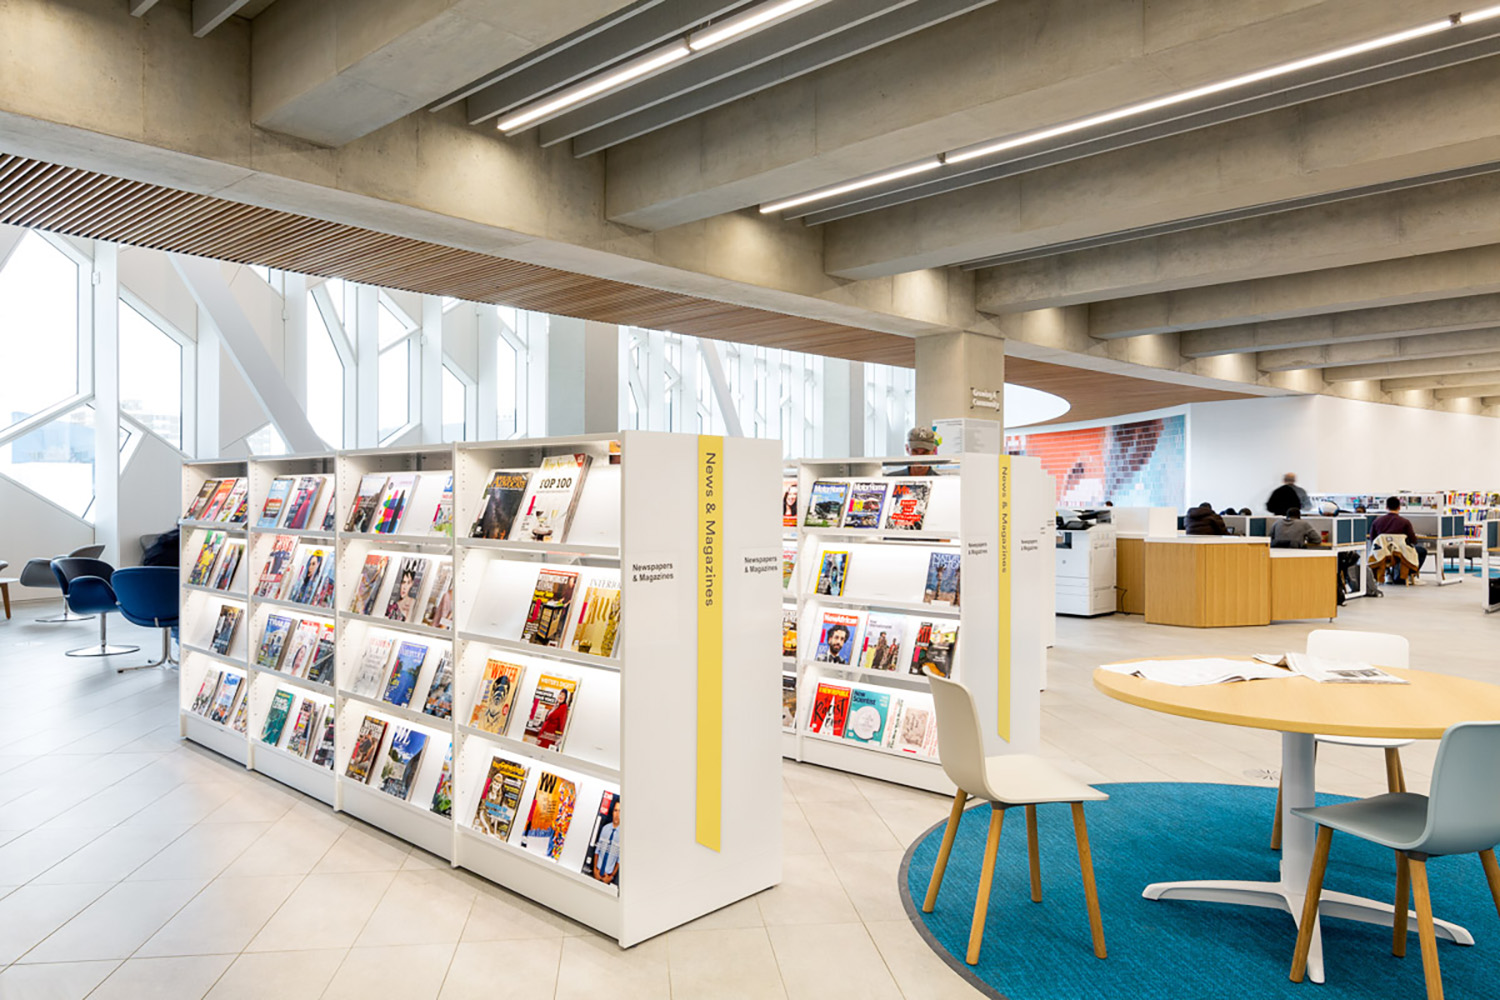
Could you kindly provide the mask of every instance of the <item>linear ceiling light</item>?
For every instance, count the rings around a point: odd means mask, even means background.
[[[1402,43],[1438,33],[1457,26],[1500,17],[1500,5],[1468,13],[1460,13],[1415,27],[1201,86],[1169,94],[1055,126],[1024,133],[1001,140],[973,145],[942,153],[916,164],[825,188],[761,206],[760,213],[768,214],[841,195],[944,165],[960,163],[1078,132],[1123,119],[1147,113]]]
[[[744,37],[829,0],[771,0],[667,43],[617,67],[567,89],[528,105],[498,123],[498,128],[508,134],[515,133],[567,109],[587,102],[661,70],[674,63],[709,49]]]

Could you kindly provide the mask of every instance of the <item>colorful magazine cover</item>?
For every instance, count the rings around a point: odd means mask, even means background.
[[[370,530],[375,516],[377,503],[385,489],[388,479],[386,475],[373,472],[362,477],[344,530],[348,532],[366,532]]]
[[[220,609],[214,628],[211,641],[211,647],[213,651],[222,655],[229,655],[229,651],[244,610],[239,607],[224,604]]]
[[[795,729],[797,713],[797,678],[795,674],[783,673],[782,678],[782,726],[786,729]]]
[[[395,664],[387,683],[383,697],[388,703],[402,707],[408,706],[415,691],[417,679],[428,652],[428,647],[419,643],[403,640],[397,650]]]
[[[335,585],[336,561],[330,557],[324,564],[322,574],[318,581],[312,598],[309,603],[315,608],[333,609],[336,601]]]
[[[892,747],[899,752],[924,756],[936,756],[937,750],[935,716],[930,708],[908,705],[904,706],[897,723],[895,736]]]
[[[298,708],[292,730],[287,740],[286,751],[301,757],[306,757],[311,742],[316,733],[320,706],[310,698],[303,698]]]
[[[377,697],[385,683],[388,664],[394,644],[394,639],[383,637],[372,637],[364,648],[351,690],[356,694],[367,697]]]
[[[396,574],[384,612],[384,617],[391,620],[410,623],[414,621],[429,560],[422,556],[403,557]]]
[[[579,576],[578,571],[544,567],[539,572],[531,603],[521,636],[521,641],[544,646],[560,646],[567,627],[569,611]]]
[[[335,530],[337,519],[336,485],[330,481],[325,484],[326,497],[324,501],[324,515],[320,530],[326,532],[331,532]]]
[[[293,704],[293,693],[284,689],[278,689],[273,697],[262,732],[262,742],[273,745],[279,744]]]
[[[545,749],[561,749],[568,727],[579,684],[579,679],[544,673],[538,678],[533,696],[533,704],[525,725],[523,740]]]
[[[546,771],[539,776],[521,841],[522,848],[555,861],[560,858],[576,806],[576,786],[573,782]]]
[[[232,589],[245,548],[244,542],[229,542],[225,545],[218,561],[218,566],[214,574],[213,589],[226,591]]]
[[[782,562],[783,590],[790,589],[796,565],[797,548],[794,543],[784,543],[782,551]]]
[[[602,794],[595,816],[582,869],[583,873],[604,884],[618,885],[621,847],[621,798],[618,792],[606,790]]]
[[[482,793],[476,809],[473,827],[478,831],[502,840],[508,840],[519,812],[529,768],[523,764],[497,757],[492,760]]]
[[[857,529],[878,529],[889,483],[876,481],[863,481],[852,484],[847,508],[844,515],[843,527]]]
[[[280,524],[286,503],[296,481],[295,477],[286,476],[274,478],[268,490],[267,496],[256,524],[257,528],[273,528]]]
[[[917,481],[898,481],[893,485],[890,503],[885,523],[886,530],[901,530],[918,531],[922,530],[931,487],[929,483]]]
[[[390,476],[385,489],[379,501],[372,529],[376,534],[395,534],[400,526],[418,479],[418,475],[411,473],[401,473]]]
[[[449,473],[440,499],[433,516],[429,529],[430,533],[444,535],[451,537],[454,533],[453,522],[453,475]]]
[[[228,498],[238,480],[232,478],[218,481],[215,491],[208,502],[200,513],[199,521],[217,521]]]
[[[796,477],[784,477],[783,482],[783,495],[782,499],[784,528],[797,528],[799,483]]]
[[[849,560],[849,553],[845,551],[826,551],[822,553],[815,593],[830,596],[841,596],[844,590]]]
[[[262,569],[256,589],[256,596],[261,598],[280,599],[284,587],[286,577],[290,570],[296,544],[296,536],[278,535],[273,539],[272,548]]]
[[[946,604],[958,606],[960,602],[960,580],[961,558],[960,553],[934,552],[930,556],[926,582],[924,587],[923,602],[931,604]]]
[[[316,648],[305,678],[312,682],[322,684],[332,684],[334,679],[335,649],[335,631],[332,623],[324,623],[320,627]]]
[[[310,527],[312,517],[325,481],[323,477],[318,475],[300,476],[287,511],[284,528],[300,530]]]
[[[376,717],[364,716],[351,752],[346,770],[346,776],[363,783],[368,783],[380,748],[384,738],[388,723]]]
[[[900,663],[901,647],[904,636],[905,619],[900,616],[871,612],[868,617],[864,632],[864,642],[859,662],[860,667],[867,670],[896,671]]]
[[[429,627],[444,629],[451,629],[454,604],[453,585],[453,568],[451,559],[438,560],[435,567],[433,583],[422,618],[422,624]]]
[[[940,676],[946,677],[950,675],[955,654],[958,629],[956,624],[949,622],[923,622],[918,626],[909,673],[924,676],[928,668]]]
[[[320,736],[312,757],[312,761],[315,765],[332,770],[335,766],[336,748],[336,715],[333,706],[329,706],[323,716]]]
[[[296,623],[291,617],[279,614],[272,614],[268,616],[256,657],[257,665],[272,670],[279,670],[287,640]]]
[[[389,557],[377,554],[371,554],[366,557],[349,611],[357,614],[371,615],[389,562]]]
[[[248,695],[240,698],[234,716],[233,726],[232,727],[234,731],[243,735],[247,733],[248,725],[248,712],[249,700]]]
[[[531,470],[493,470],[490,474],[478,508],[478,513],[470,529],[470,538],[508,539],[523,502],[531,476]]]
[[[208,531],[188,580],[189,584],[200,586],[208,586],[212,576],[212,571],[225,538],[225,533],[218,531]]]
[[[283,655],[281,670],[294,677],[307,678],[313,662],[323,625],[319,622],[304,619],[298,622],[286,644],[286,649]]]
[[[224,725],[230,721],[243,685],[243,677],[236,673],[225,671],[219,683],[212,708],[208,714],[209,720]]]
[[[819,662],[851,665],[859,626],[859,614],[852,612],[823,611],[822,619],[815,658]]]
[[[536,542],[560,542],[565,541],[591,461],[590,455],[579,453],[545,457],[532,482],[531,490],[524,505],[524,512],[511,537]]]
[[[380,771],[380,791],[405,801],[409,799],[421,764],[422,756],[428,741],[428,735],[420,730],[398,727],[393,734]]]
[[[191,706],[190,711],[195,714],[207,716],[212,707],[223,676],[224,671],[216,670],[211,670],[206,672],[197,694]]]
[[[186,520],[198,520],[213,498],[219,484],[219,480],[209,479],[202,484],[198,493],[187,509],[184,516]]]
[[[445,817],[451,816],[452,802],[452,769],[453,745],[450,740],[441,773],[435,787],[433,796],[430,805],[430,811]]]
[[[846,721],[851,692],[849,687],[821,682],[817,687],[809,718],[808,731],[815,734],[834,737],[842,737]]]
[[[572,644],[574,651],[606,657],[613,656],[618,635],[620,606],[620,588],[618,576],[597,574],[587,587],[573,633]]]
[[[794,608],[783,608],[783,642],[782,657],[787,658],[795,658],[797,654],[798,611]]]
[[[318,591],[325,577],[331,575],[332,569],[329,550],[321,548],[303,548],[301,552],[299,564],[296,571],[293,575],[285,599],[296,603],[314,606]]]
[[[487,663],[474,708],[471,714],[470,725],[490,733],[503,735],[507,727],[516,691],[524,670],[523,666],[490,658]]]
[[[424,714],[446,719],[451,717],[453,704],[453,686],[454,682],[451,653],[443,648],[428,689],[423,708]]]
[[[891,705],[891,694],[856,687],[851,692],[843,737],[853,742],[880,745],[885,732]]]
[[[836,528],[840,526],[846,498],[848,494],[849,484],[845,482],[829,481],[817,481],[813,485],[805,516],[804,527],[813,527]]]
[[[217,520],[224,523],[242,523],[246,520],[248,512],[248,487],[246,481],[242,478],[232,480],[233,485],[220,510]]]

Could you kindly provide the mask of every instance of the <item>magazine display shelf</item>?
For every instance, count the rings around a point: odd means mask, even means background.
[[[783,467],[782,526],[783,564],[783,583],[782,604],[784,621],[787,615],[800,619],[800,574],[796,571],[799,543],[800,503],[800,471],[796,462]],[[796,655],[788,656],[782,653],[780,674],[783,686],[782,737],[782,755],[788,759],[797,759],[798,747],[796,708],[800,680]],[[785,563],[789,558],[792,562],[792,571],[788,573]]]

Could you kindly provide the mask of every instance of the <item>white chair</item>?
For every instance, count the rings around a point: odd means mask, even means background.
[[[959,683],[928,672],[933,695],[942,768],[958,788],[922,908],[925,913],[932,913],[968,796],[990,802],[991,810],[987,842],[972,921],[966,963],[978,964],[996,855],[1005,809],[1020,805],[1026,809],[1032,901],[1041,902],[1040,868],[1035,807],[1038,803],[1070,802],[1095,955],[1102,960],[1107,955],[1082,803],[1107,799],[1108,795],[1062,772],[1047,761],[1028,754],[985,756],[979,717],[970,692]]]
[[[1309,633],[1306,650],[1307,655],[1322,659],[1349,662],[1367,662],[1375,665],[1405,668],[1409,665],[1409,643],[1406,638],[1394,634],[1348,630],[1319,629]],[[1412,740],[1316,735],[1316,741],[1322,743],[1384,749],[1388,788],[1391,793],[1406,793],[1406,785],[1398,748],[1411,744]],[[1280,849],[1282,826],[1282,801],[1279,787],[1272,839],[1272,849]]]

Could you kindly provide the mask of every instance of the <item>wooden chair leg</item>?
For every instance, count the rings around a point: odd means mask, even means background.
[[[1278,852],[1282,847],[1283,804],[1283,791],[1281,781],[1279,780],[1272,834],[1271,839],[1271,849]]]
[[[1490,849],[1479,853],[1496,909],[1500,915],[1500,866],[1497,861],[1494,849]]]
[[[1333,831],[1330,827],[1320,827],[1295,948],[1290,977],[1293,982],[1303,982],[1314,928],[1317,923],[1321,893],[1329,856]]]
[[[1030,873],[1031,900],[1038,903],[1042,901],[1041,873],[1037,813],[1035,805],[1026,805],[1025,809]]]
[[[1406,792],[1406,787],[1402,765],[1398,748],[1389,747],[1384,750],[1387,776],[1388,791],[1392,793]]]
[[[1396,855],[1397,865],[1397,886],[1394,907],[1392,955],[1405,958],[1408,934],[1408,917],[1410,902],[1410,871],[1408,859],[1404,853],[1397,851]]]
[[[956,793],[942,840],[939,854],[936,860],[922,909],[926,913],[932,913],[967,799],[967,793],[961,789]]]
[[[1409,862],[1412,887],[1417,911],[1419,940],[1428,1000],[1443,1000],[1443,991],[1426,868],[1424,859],[1411,858]]]
[[[977,965],[983,936],[997,850],[1003,822],[1004,808],[991,802],[991,815],[984,859],[976,899],[966,959],[968,965]]]
[[[1071,806],[1080,864],[1095,955],[1104,960],[1107,955],[1101,912],[1095,880],[1083,806],[1082,802],[1074,802]]]

